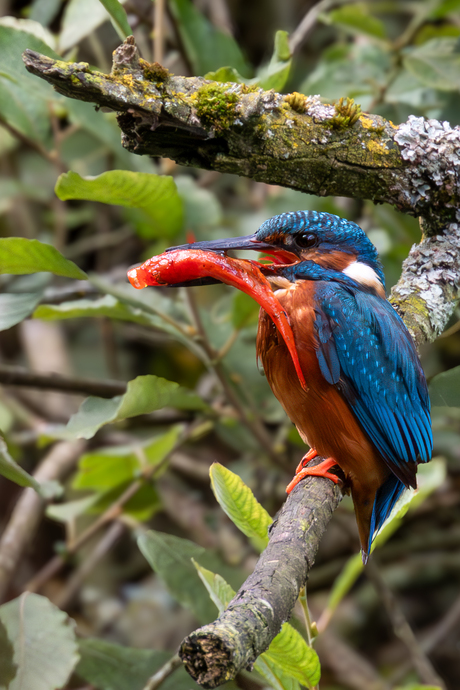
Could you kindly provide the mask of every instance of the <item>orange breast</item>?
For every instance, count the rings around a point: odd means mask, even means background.
[[[334,458],[345,474],[352,490],[362,542],[367,543],[368,524],[376,491],[391,473],[374,449],[340,392],[322,376],[316,354],[318,343],[315,334],[313,300],[315,285],[313,281],[299,281],[291,287],[277,292],[277,297],[288,315],[293,331],[300,362],[308,387],[307,392],[301,387],[285,344],[269,316],[261,309],[257,342],[257,353],[262,363],[268,381],[275,395],[298,430],[302,438],[322,456]]]

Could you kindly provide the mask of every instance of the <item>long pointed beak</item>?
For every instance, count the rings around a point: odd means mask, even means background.
[[[231,250],[237,250],[241,249],[258,251],[260,252],[273,251],[273,245],[257,240],[255,234],[245,236],[207,241],[202,241],[168,248],[166,252],[174,251],[178,250],[197,249],[205,251],[224,252]]]

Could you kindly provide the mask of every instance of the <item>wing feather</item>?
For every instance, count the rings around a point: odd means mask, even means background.
[[[389,302],[377,296],[332,283],[318,282],[316,292],[315,327],[317,335],[317,358],[324,379],[338,387],[366,432],[393,473],[407,486],[415,486],[415,471],[418,462],[426,462],[431,458],[432,440],[429,399],[426,383],[413,342],[404,324]]]

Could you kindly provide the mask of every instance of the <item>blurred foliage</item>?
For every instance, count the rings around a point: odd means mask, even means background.
[[[132,155],[122,148],[114,113],[97,112],[91,104],[66,99],[24,69],[20,54],[27,48],[57,58],[84,62],[109,72],[112,52],[131,31],[146,61],[157,57],[173,73],[255,84],[289,93],[320,94],[326,103],[352,97],[363,109],[400,123],[410,114],[460,123],[460,2],[454,0],[331,2],[208,0],[168,0],[162,26],[153,26],[159,7],[146,0],[4,0],[0,5],[0,353],[0,375],[19,366],[45,378],[42,390],[6,384],[0,391],[0,426],[6,441],[0,446],[0,528],[6,529],[19,494],[16,485],[36,487],[47,501],[46,518],[32,525],[33,539],[11,578],[0,611],[0,687],[19,688],[18,663],[28,657],[22,673],[40,672],[40,688],[90,686],[98,690],[143,689],[149,677],[164,666],[189,630],[215,617],[215,604],[243,582],[265,542],[268,525],[284,499],[284,488],[303,451],[303,444],[257,369],[254,353],[258,306],[246,296],[219,285],[188,290],[154,289],[137,292],[125,281],[128,267],[192,236],[199,240],[252,233],[268,217],[289,210],[314,209],[335,213],[360,223],[379,250],[389,287],[396,282],[410,246],[420,238],[418,223],[391,208],[356,199],[314,197],[244,179]],[[449,690],[460,687],[458,651],[459,616],[448,626],[460,583],[460,400],[459,395],[460,337],[456,314],[444,336],[422,353],[433,402],[435,453],[445,459],[422,468],[429,487],[418,494],[404,520],[399,515],[382,533],[374,558]],[[375,688],[421,689],[404,645],[389,630],[381,602],[355,556],[358,544],[350,500],[346,498],[334,517],[309,580],[309,604],[320,622],[354,651],[352,673],[341,656],[318,652],[323,663],[321,690],[370,688],[369,667]],[[299,669],[313,651],[296,655],[307,637],[301,615],[295,613],[291,629],[296,645],[260,662],[259,675],[244,673],[226,688],[294,688],[308,682]],[[76,438],[87,439],[78,464],[54,482],[33,479],[36,467],[61,438],[74,443]],[[126,392],[79,395],[53,390],[54,373],[73,385],[126,383]],[[198,687],[179,669],[161,683],[161,689]],[[31,578],[41,595],[22,595]],[[301,19],[312,10],[310,29],[302,34]],[[76,621],[78,637],[55,603]],[[32,629],[25,648],[19,623]],[[38,688],[35,678],[22,687]]]

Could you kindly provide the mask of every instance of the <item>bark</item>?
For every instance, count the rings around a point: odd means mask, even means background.
[[[308,477],[294,488],[271,527],[269,544],[259,559],[254,570],[237,593],[227,608],[214,623],[207,625],[192,633],[183,641],[179,653],[189,674],[204,688],[214,688],[235,677],[242,668],[250,669],[257,657],[266,650],[284,622],[289,619],[300,590],[305,584],[308,572],[312,567],[320,543],[332,515],[342,498],[341,488],[329,480]],[[316,458],[310,465],[318,464],[320,459]]]
[[[117,111],[123,146],[136,154],[168,157],[182,164],[241,175],[268,183],[290,187],[310,194],[347,196],[392,204],[401,212],[420,217],[423,235],[421,245],[413,246],[391,300],[403,317],[418,346],[437,337],[444,328],[457,303],[460,280],[460,181],[460,129],[438,121],[412,117],[397,127],[377,115],[363,113],[350,101],[325,106],[317,96],[283,95],[240,84],[211,82],[199,77],[188,78],[172,76],[162,66],[141,60],[131,36],[115,52],[111,75],[91,71],[86,63],[64,63],[27,50],[24,57],[27,70],[49,81],[62,94]],[[315,557],[319,542],[341,497],[340,490],[329,481],[308,477],[290,494],[273,528],[269,544],[251,575],[218,621],[191,634],[182,644],[180,654],[190,674],[205,687],[216,687],[250,665],[266,648],[288,618]]]

